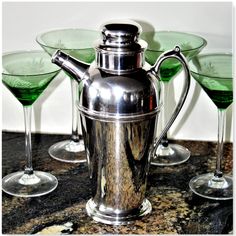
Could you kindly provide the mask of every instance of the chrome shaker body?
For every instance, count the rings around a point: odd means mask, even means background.
[[[147,175],[152,151],[158,112],[160,107],[159,100],[159,82],[153,75],[149,75],[142,69],[128,75],[115,75],[105,72],[101,78],[100,70],[95,69],[83,82],[83,89],[81,93],[79,108],[81,116],[83,135],[86,148],[89,170],[94,190],[92,198],[88,202],[86,207],[88,214],[98,221],[109,224],[126,224],[137,218],[149,213],[151,210],[151,204],[145,197]]]
[[[85,145],[90,177],[92,181],[94,191],[92,197],[86,204],[87,213],[95,220],[103,223],[116,225],[129,223],[151,212],[151,204],[145,197],[146,183],[151,156],[161,139],[173,122],[181,108],[187,95],[190,79],[190,74],[186,63],[178,47],[161,55],[153,67],[145,63],[144,52],[147,46],[146,42],[139,39],[141,28],[138,24],[131,22],[118,23],[112,22],[104,25],[101,30],[102,38],[95,47],[96,53],[96,60],[89,66],[59,51],[53,56],[52,61],[68,72],[80,83],[78,107],[81,116],[83,137]],[[160,83],[158,75],[160,64],[166,59],[171,57],[180,60],[184,68],[187,80],[179,102],[169,121],[160,136],[155,139],[155,131],[158,120],[158,115],[161,106],[160,99]]]
[[[138,38],[140,31],[139,25],[134,24],[107,24],[102,28],[103,40],[99,42],[96,48],[96,59],[95,68],[90,68],[86,79],[82,81],[83,84],[78,107],[80,111],[83,134],[86,150],[90,175],[94,189],[93,195],[86,205],[86,209],[89,215],[98,221],[109,224],[126,224],[150,212],[151,210],[151,204],[145,197],[147,175],[153,146],[157,114],[160,108],[159,91],[160,93],[159,83],[155,76],[147,72],[144,68],[144,51],[146,47],[146,43]]]

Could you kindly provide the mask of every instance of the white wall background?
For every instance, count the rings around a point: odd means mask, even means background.
[[[188,32],[200,35],[209,42],[204,52],[213,50],[222,51],[232,51],[233,21],[232,3],[228,2],[132,2],[120,2],[118,3],[106,2],[5,2],[2,5],[2,52],[26,49],[40,49],[35,40],[36,35],[41,32],[55,28],[72,27],[94,29],[98,29],[103,23],[112,19],[123,19],[127,18],[139,21],[145,31],[152,27],[156,30],[171,30]],[[190,91],[188,95],[187,100],[179,116],[170,130],[169,135],[173,139],[217,140],[217,111],[215,106],[197,84],[192,79]],[[70,134],[71,130],[71,107],[70,84],[69,80],[62,74],[52,82],[43,95],[34,103],[32,126],[32,132],[53,133]],[[24,131],[22,106],[4,86],[2,86],[2,129],[10,131]],[[233,140],[232,104],[227,112],[226,140]],[[173,82],[175,89],[173,94],[176,100],[181,90],[181,74]]]

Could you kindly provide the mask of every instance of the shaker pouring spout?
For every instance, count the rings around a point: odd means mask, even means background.
[[[62,51],[58,50],[52,55],[51,61],[53,61],[51,62],[58,65],[63,64],[63,61],[67,60],[68,56],[68,55],[63,53]]]
[[[51,61],[55,64],[62,68],[65,71],[74,79],[79,83],[83,78],[85,73],[89,67],[90,65],[80,61],[74,58],[60,50],[57,50],[53,55]]]

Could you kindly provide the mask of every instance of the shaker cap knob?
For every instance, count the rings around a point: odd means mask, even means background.
[[[119,22],[110,22],[102,26],[103,43],[108,46],[125,47],[134,43],[136,43],[141,32],[141,26],[137,23],[133,21],[123,21]]]

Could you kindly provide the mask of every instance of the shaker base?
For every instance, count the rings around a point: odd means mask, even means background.
[[[124,225],[132,223],[133,221],[138,219],[150,213],[152,209],[151,203],[146,199],[145,198],[139,209],[137,209],[134,214],[134,212],[124,213],[123,214],[117,213],[110,213],[112,212],[107,213],[98,209],[99,207],[94,203],[93,199],[91,199],[86,203],[86,208],[88,215],[92,217],[95,221],[111,225]]]

